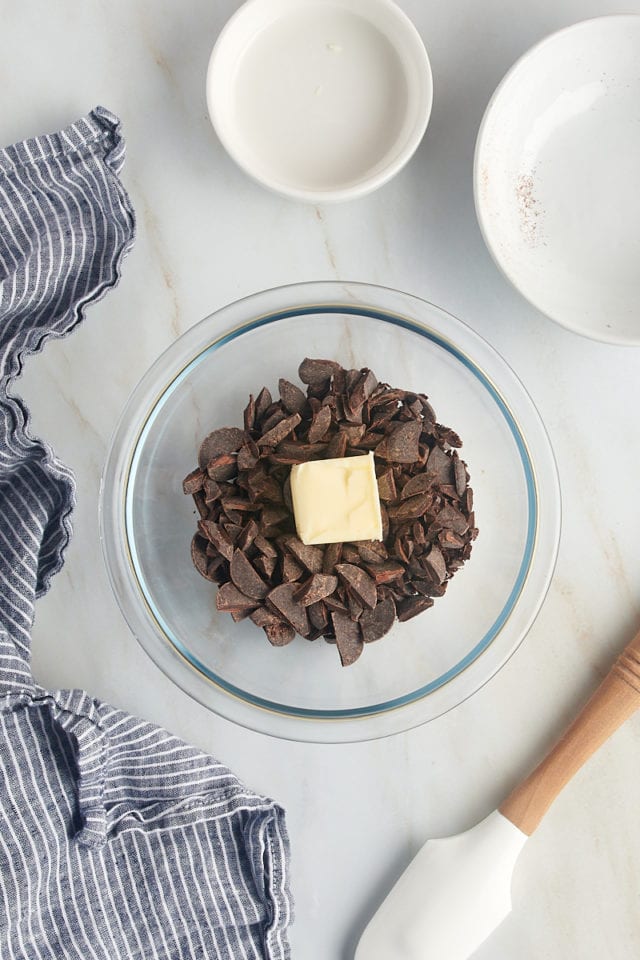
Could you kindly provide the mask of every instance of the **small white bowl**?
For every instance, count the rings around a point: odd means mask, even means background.
[[[478,220],[489,250],[510,281],[535,307],[568,329],[605,342],[640,345],[640,15],[614,15],[578,23],[548,37],[525,54],[506,75],[491,99],[480,128],[475,153],[474,190]]]
[[[211,55],[207,77],[207,102],[212,123],[224,147],[242,169],[260,183],[285,196],[314,203],[335,202],[359,197],[383,185],[407,163],[424,135],[432,106],[432,75],[426,50],[414,25],[392,0],[248,0],[231,18],[221,32]]]

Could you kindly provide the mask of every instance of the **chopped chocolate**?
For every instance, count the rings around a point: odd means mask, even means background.
[[[268,597],[269,602],[300,635],[305,636],[309,633],[310,628],[306,608],[293,599],[298,587],[293,583],[284,583],[269,592]]]
[[[432,448],[428,458],[426,467],[427,473],[437,484],[450,484],[452,479],[453,471],[451,458],[437,445]]]
[[[331,412],[328,406],[320,408],[313,416],[312,422],[309,428],[308,435],[308,443],[316,443],[324,438],[331,425]]]
[[[320,629],[324,631],[327,627],[329,623],[329,617],[326,605],[321,600],[307,607],[307,613],[312,624],[315,629]]]
[[[438,584],[442,583],[445,579],[447,575],[447,569],[445,560],[442,551],[434,544],[426,558],[426,567]]]
[[[454,475],[456,491],[459,497],[462,497],[465,493],[467,485],[467,473],[465,465],[460,459],[456,451],[454,451],[452,457],[454,471]]]
[[[388,552],[383,542],[379,541],[360,541],[355,543],[360,560],[364,563],[376,563],[388,559]]]
[[[421,421],[411,420],[394,425],[392,429],[375,449],[375,455],[385,460],[400,463],[413,463],[418,459],[419,453],[418,445],[422,430]]]
[[[201,490],[205,480],[205,474],[200,468],[196,468],[185,477],[183,481],[183,491],[185,495],[192,495]]]
[[[349,563],[336,564],[336,570],[338,574],[345,582],[351,590],[367,607],[374,608],[377,602],[376,585],[372,577],[361,568]]]
[[[299,365],[298,375],[303,383],[311,385],[318,385],[330,380],[333,375],[342,369],[340,365],[336,361],[317,359],[311,359],[307,358]]]
[[[191,556],[195,567],[202,576],[208,579],[208,566],[209,560],[206,549],[207,545],[207,541],[200,534],[196,533],[192,539],[191,544]]]
[[[389,519],[398,522],[413,519],[417,519],[424,516],[432,502],[432,496],[428,493],[423,493],[402,501],[398,504],[394,505],[389,505],[387,508]]]
[[[261,599],[265,598],[269,590],[267,584],[259,575],[245,555],[240,549],[235,549],[230,562],[230,572],[231,580],[240,591],[247,596],[252,598]]]
[[[209,477],[214,480],[223,481],[231,479],[237,473],[237,458],[231,454],[220,454],[209,461],[206,466],[206,470]]]
[[[409,479],[403,486],[400,499],[403,500],[413,497],[421,493],[425,493],[433,487],[433,478],[427,473],[422,472],[417,474]]]
[[[323,559],[322,572],[326,574],[330,574],[334,571],[336,563],[339,563],[342,557],[343,545],[342,543],[335,543],[326,545],[324,552]]]
[[[383,637],[392,627],[396,617],[396,609],[393,599],[389,597],[379,602],[374,609],[365,611],[362,615],[359,622],[364,643],[372,642]]]
[[[298,413],[302,413],[307,403],[307,399],[302,390],[284,378],[279,379],[279,392],[281,401],[284,408],[289,414]]]
[[[235,613],[249,612],[259,606],[259,602],[256,598],[251,598],[245,595],[231,582],[227,582],[220,586],[216,595],[216,608],[220,611]]]
[[[434,602],[431,597],[418,596],[414,596],[399,601],[397,605],[397,613],[399,622],[404,622],[411,619],[432,606]]]
[[[200,469],[204,470],[211,461],[223,454],[229,454],[238,451],[245,441],[245,432],[237,427],[224,427],[211,432],[201,444],[198,457]]]
[[[319,573],[315,573],[306,581],[296,595],[296,598],[303,606],[307,607],[317,602],[334,593],[338,585],[338,579],[336,576]]]
[[[316,546],[305,545],[296,537],[289,537],[286,543],[287,549],[306,567],[313,573],[318,573],[322,571],[323,565],[323,550]]]
[[[208,476],[206,476],[203,483],[203,488],[205,503],[210,504],[221,498],[221,489],[219,484]]]
[[[290,434],[301,421],[300,413],[296,413],[281,420],[259,438],[257,442],[259,446],[269,445],[270,446],[276,446]]]
[[[296,561],[294,557],[287,553],[283,556],[282,563],[282,578],[283,582],[292,582],[299,581],[305,573],[304,567]]]
[[[276,647],[291,643],[296,631],[311,641],[322,636],[329,643],[337,643],[344,666],[355,662],[365,644],[386,635],[396,618],[406,621],[431,606],[435,598],[443,596],[451,577],[469,557],[477,533],[468,471],[457,451],[461,441],[456,432],[438,422],[426,395],[380,384],[370,369],[344,369],[334,360],[305,359],[298,370],[307,392],[282,377],[276,401],[266,387],[250,397],[243,414],[243,429],[225,426],[207,435],[198,452],[198,467],[185,477],[182,489],[192,497],[200,519],[191,546],[193,564],[203,577],[219,585],[215,606],[238,621],[249,617]],[[303,544],[296,533],[289,480],[291,465],[319,459],[361,455],[373,450],[381,506],[382,540],[317,546]]]
[[[403,564],[391,560],[380,563],[368,564],[367,569],[370,574],[373,578],[376,585],[387,583],[404,578],[405,572],[405,568]]]
[[[381,500],[392,502],[396,500],[397,494],[393,469],[389,467],[380,474],[377,478],[379,496]]]
[[[233,554],[233,543],[225,530],[213,521],[207,520],[201,520],[198,525],[200,531],[203,536],[210,541],[217,550],[226,560],[230,561]]]
[[[278,647],[286,645],[292,641],[296,635],[296,631],[292,625],[276,618],[271,622],[265,624],[263,628],[266,635],[271,644]]]
[[[353,621],[349,616],[335,611],[331,616],[340,658],[343,666],[348,666],[354,663],[362,653],[364,646],[360,628],[358,623]]]

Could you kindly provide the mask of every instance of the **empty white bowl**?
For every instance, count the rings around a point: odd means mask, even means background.
[[[567,328],[598,340],[621,344],[640,344],[640,15],[615,15],[582,22],[551,35],[525,54],[508,73],[495,92],[480,127],[475,155],[474,188],[478,220],[489,250],[510,281],[536,308]]]
[[[384,184],[407,163],[423,137],[432,105],[432,76],[426,50],[414,25],[392,0],[248,0],[223,28],[211,55],[207,78],[207,101],[211,120],[222,144],[242,169],[262,184],[286,196],[315,203],[345,200],[361,196]]]

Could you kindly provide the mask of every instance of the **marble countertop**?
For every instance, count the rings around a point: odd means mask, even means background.
[[[273,196],[248,180],[227,157],[210,127],[204,99],[204,74],[211,45],[236,4],[231,0],[178,4],[164,0],[27,1],[3,5],[0,68],[3,97],[0,138],[3,143],[61,127],[100,103],[122,116],[129,149],[123,177],[137,211],[139,235],[118,288],[91,310],[83,327],[30,361],[18,388],[32,409],[34,433],[47,438],[78,476],[78,502],[66,565],[38,607],[34,636],[34,672],[45,687],[79,687],[160,723],[228,763],[250,786],[279,800],[288,810],[297,919],[290,935],[296,960],[350,960],[362,927],[390,884],[427,837],[459,832],[493,809],[550,744],[605,671],[615,653],[640,625],[640,560],[636,498],[640,459],[637,425],[639,349],[605,346],[574,336],[539,315],[499,274],[483,244],[474,213],[471,180],[474,140],[485,106],[498,81],[518,56],[550,31],[588,17],[618,10],[610,0],[542,0],[524,5],[502,0],[432,4],[401,0],[425,40],[434,70],[435,104],[426,137],[410,165],[384,189],[358,202],[327,208],[301,205]],[[318,746],[273,740],[220,720],[174,687],[151,662],[129,632],[109,588],[96,530],[99,481],[109,438],[130,391],[157,355],[181,333],[226,302],[267,287],[306,279],[363,280],[402,289],[437,303],[470,324],[499,350],[520,376],[542,414],[557,457],[565,508],[560,553],[551,591],[528,637],[501,672],[470,700],[435,722],[387,740],[342,746]],[[523,852],[514,878],[512,915],[477,954],[478,960],[636,959],[640,951],[640,717],[634,718],[608,743],[566,789]],[[640,2],[630,0],[625,9],[640,13]]]

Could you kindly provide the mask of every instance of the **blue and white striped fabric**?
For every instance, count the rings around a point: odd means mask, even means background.
[[[122,261],[134,239],[134,213],[118,176],[125,154],[117,118],[102,108],[98,109],[60,133],[32,139],[0,151],[0,957],[4,960],[173,960],[198,958],[286,960],[291,906],[288,888],[288,844],[282,808],[246,790],[227,768],[159,728],[106,705],[80,690],[48,692],[33,682],[30,666],[30,633],[36,600],[60,566],[69,535],[75,485],[71,474],[46,444],[30,436],[28,410],[8,389],[29,354],[39,351],[48,337],[67,335],[83,317],[85,307],[116,285]]]

